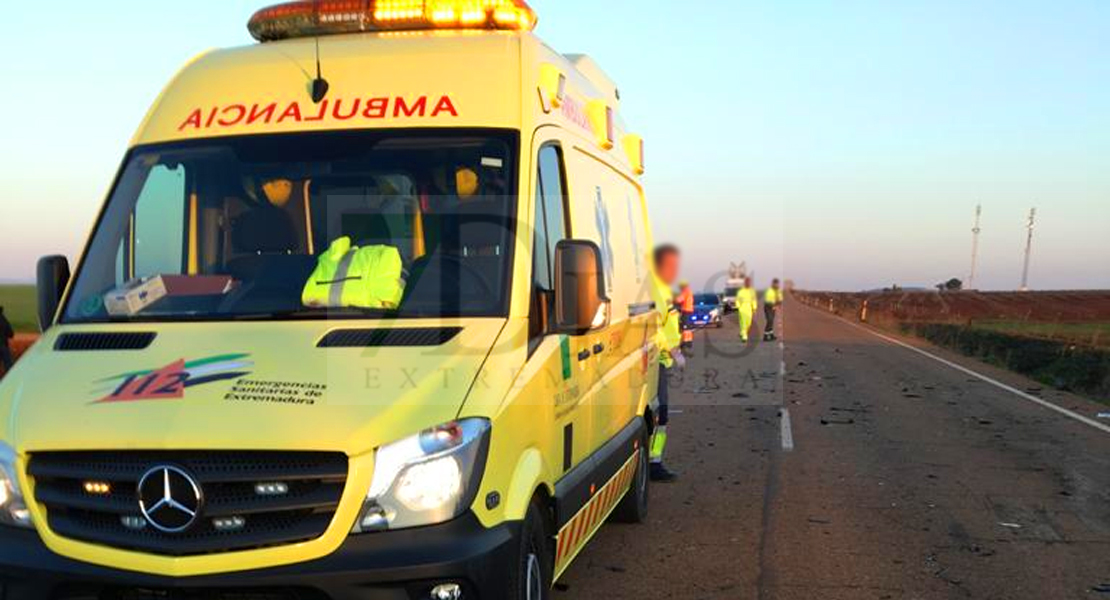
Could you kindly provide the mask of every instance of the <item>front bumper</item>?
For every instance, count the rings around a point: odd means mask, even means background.
[[[321,559],[282,567],[187,578],[167,578],[101,567],[67,559],[48,550],[34,531],[8,530],[0,532],[0,597],[4,600],[156,600],[244,599],[257,600],[429,600],[431,588],[444,583],[457,583],[464,591],[463,599],[503,599],[506,575],[514,566],[515,544],[521,524],[508,523],[487,530],[471,512],[447,524],[424,528],[351,536],[338,551]]]

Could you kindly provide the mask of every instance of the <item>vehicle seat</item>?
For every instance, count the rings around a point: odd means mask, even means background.
[[[315,266],[315,257],[300,253],[297,233],[291,218],[282,210],[274,207],[262,206],[251,210],[233,219],[231,241],[234,252],[239,255],[227,262],[227,272],[243,284],[245,298],[240,298],[236,310],[257,310],[286,308],[299,305],[300,292]]]

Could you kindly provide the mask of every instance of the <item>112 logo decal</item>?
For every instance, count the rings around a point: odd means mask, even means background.
[[[181,359],[159,369],[131,372],[107,378],[97,383],[116,385],[111,392],[95,403],[108,403],[150,400],[184,399],[186,388],[220,381],[236,379],[249,375],[254,364],[250,359],[250,354],[228,354],[190,361]]]

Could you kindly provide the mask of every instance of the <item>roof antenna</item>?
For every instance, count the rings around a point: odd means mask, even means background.
[[[318,104],[324,100],[329,90],[330,86],[327,80],[323,78],[320,55],[320,35],[318,31],[315,40],[316,77],[311,84],[311,96],[314,103]],[[314,5],[316,12],[317,21],[319,22],[319,1],[315,0]]]

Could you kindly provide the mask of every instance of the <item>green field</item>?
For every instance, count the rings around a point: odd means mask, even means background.
[[[973,321],[973,328],[1013,335],[1070,342],[1087,346],[1105,348],[1110,347],[1110,322],[1063,323],[1011,321],[1000,320],[996,321]]]
[[[0,306],[4,307],[5,315],[17,332],[38,332],[36,309],[35,287],[31,285],[0,285]]]

